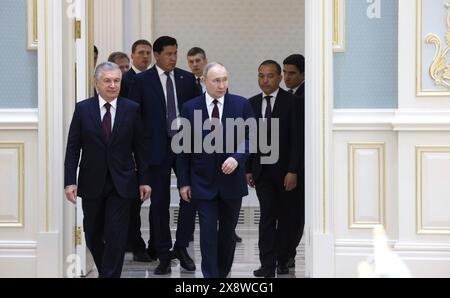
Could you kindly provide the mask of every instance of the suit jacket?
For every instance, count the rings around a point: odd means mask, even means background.
[[[177,171],[178,185],[180,188],[184,186],[191,186],[193,199],[212,200],[219,196],[225,199],[237,199],[248,195],[248,189],[245,176],[245,167],[246,161],[249,155],[249,140],[251,131],[248,127],[245,134],[240,140],[235,133],[233,144],[228,144],[229,147],[234,149],[234,152],[226,153],[227,141],[226,119],[242,119],[246,120],[254,117],[252,109],[248,101],[240,96],[228,94],[225,97],[222,119],[222,123],[224,131],[223,138],[224,153],[216,153],[208,154],[202,148],[202,153],[182,153],[177,156]],[[202,125],[205,121],[209,121],[209,116],[206,104],[206,96],[202,95],[186,103],[183,107],[181,115],[190,122],[191,144],[191,152],[194,152],[194,111],[201,111],[203,120]],[[233,157],[239,164],[238,168],[230,175],[223,174],[222,169],[222,165],[229,157]],[[210,130],[202,131],[202,141],[211,132]]]
[[[129,93],[130,91],[133,87],[136,75],[137,75],[133,68],[129,68],[131,69],[123,76],[121,85],[120,96],[121,97],[129,98]]]
[[[144,126],[145,135],[150,145],[145,155],[149,161],[150,166],[157,166],[162,164],[167,154],[168,142],[170,141],[168,136],[166,120],[167,116],[166,102],[163,88],[155,65],[150,69],[135,76],[134,84],[129,93],[129,98],[137,102],[141,105],[141,109]],[[183,104],[187,101],[197,96],[197,91],[194,75],[181,69],[175,68],[174,73],[179,112],[181,111]]]
[[[299,109],[295,96],[280,88],[273,109],[272,118],[279,118],[279,130],[278,134],[279,146],[279,157],[278,162],[270,167],[276,172],[276,176],[281,178],[277,183],[283,182],[287,173],[292,173],[297,174],[299,167],[299,133],[299,119],[296,115]],[[254,177],[254,181],[258,181],[263,168],[261,164],[261,155],[258,144],[258,153],[251,155],[247,163],[247,173],[252,173]],[[263,95],[259,94],[249,100],[257,119],[263,118],[262,113],[262,107]],[[277,133],[272,131],[272,134]],[[260,123],[258,122],[258,128]]]
[[[119,195],[125,198],[136,198],[139,193],[139,185],[149,185],[148,168],[143,158],[145,147],[143,136],[139,105],[132,101],[119,97],[117,101],[117,107],[113,130],[108,143],[105,142],[103,131],[98,96],[81,102],[77,104],[70,127],[65,160],[65,186],[77,185],[77,168],[80,167],[78,182],[78,193],[79,197],[94,198],[100,196],[108,172],[110,173],[113,183]],[[82,155],[80,163],[80,154],[82,150]]]

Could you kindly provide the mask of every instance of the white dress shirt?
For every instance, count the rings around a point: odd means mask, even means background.
[[[200,78],[196,76],[195,77],[195,78],[197,82],[199,78],[200,80],[200,84],[202,88],[202,93],[203,95],[206,91],[206,86],[202,78],[204,77],[200,77]]]
[[[143,71],[141,71],[134,66],[134,64],[131,64],[131,67],[135,72],[137,74],[141,73]],[[147,69],[147,70],[150,69],[150,65]]]
[[[269,96],[273,96],[272,97],[270,101],[271,103],[271,108],[272,114],[274,108],[277,96],[279,92],[279,89],[276,90],[276,91],[269,95],[263,93],[262,98],[263,98],[262,103],[262,118],[265,119],[265,114],[267,106],[267,102],[265,98],[265,97]]]
[[[157,66],[156,66],[161,82],[165,97],[166,106],[167,108],[167,85],[166,87],[167,81],[167,77],[164,71],[165,70],[163,70]],[[171,71],[169,75],[170,75],[174,88],[175,101],[176,105],[176,114],[178,118],[180,114],[179,115],[178,101],[176,89],[176,84],[175,80],[174,71]]]
[[[300,85],[293,89],[289,89],[292,90],[293,90],[293,94],[297,94],[296,93],[301,86],[305,84],[303,83],[306,81],[303,81]]]
[[[116,113],[117,107],[117,99],[116,99],[111,102],[110,101],[111,106],[110,110],[111,118],[111,130],[113,130],[114,126]],[[106,101],[99,95],[99,102],[101,117],[101,121],[103,121],[103,119],[107,111],[104,105],[108,102]]]
[[[215,105],[214,104],[214,100],[216,99],[212,98],[206,91],[205,97],[206,95],[206,103],[208,111],[209,118],[211,121],[212,117],[212,113]],[[224,97],[220,97],[222,98],[217,99],[218,103],[217,105],[219,110],[220,120],[222,120],[224,104]]]

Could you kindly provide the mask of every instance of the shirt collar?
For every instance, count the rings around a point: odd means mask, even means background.
[[[271,99],[276,99],[279,92],[279,87],[276,91],[269,95],[268,95],[264,93],[263,94],[263,98],[268,97],[266,96],[270,96],[273,98]]]
[[[135,64],[131,64],[132,69],[134,70],[136,74],[138,74],[142,72],[143,71],[141,71],[137,68],[133,65]],[[150,69],[150,65],[147,69],[147,70]]]
[[[157,70],[160,77],[164,75],[165,75],[165,71],[160,68],[159,66],[155,65]],[[173,75],[174,73],[173,69],[171,72],[170,70],[170,74]]]
[[[206,102],[207,106],[212,105],[215,99],[211,97],[208,93],[207,91],[205,94],[206,98]],[[224,105],[224,97],[222,97],[216,100],[222,105]]]
[[[294,94],[298,91],[299,88],[304,85],[305,81],[302,81],[304,82],[300,82],[302,83],[296,87],[297,88],[292,89]]]
[[[104,107],[104,105],[108,102],[106,101],[99,95],[98,94],[100,109]],[[117,98],[115,99],[111,102],[110,103],[113,109],[116,109],[117,105]]]

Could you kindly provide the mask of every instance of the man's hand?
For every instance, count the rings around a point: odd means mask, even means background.
[[[65,194],[68,201],[75,205],[76,205],[77,199],[77,185],[70,185],[65,188]]]
[[[190,203],[192,198],[192,194],[191,187],[189,186],[185,186],[180,189],[180,194],[183,200],[186,202]]]
[[[252,188],[255,188],[255,186],[253,178],[253,174],[246,174],[247,182],[248,186]]]
[[[144,202],[150,198],[151,196],[152,189],[151,188],[149,185],[141,185],[139,188],[140,194],[140,198],[142,202]]]
[[[286,191],[289,192],[293,190],[297,187],[298,179],[298,178],[297,174],[289,173],[288,173],[285,178],[284,182],[284,186]]]
[[[234,158],[231,157],[227,159],[222,166],[222,170],[225,175],[229,175],[233,173],[237,168],[239,164],[238,163]]]

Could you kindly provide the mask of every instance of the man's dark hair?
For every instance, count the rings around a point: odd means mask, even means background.
[[[275,65],[277,70],[278,75],[281,75],[282,73],[282,69],[279,63],[273,60],[267,60],[262,63],[261,64],[258,69],[258,70],[261,69],[262,66],[273,65]]]
[[[132,51],[133,55],[135,53],[138,46],[141,45],[150,46],[148,47],[152,48],[152,46],[150,42],[146,40],[142,40],[144,39],[140,40],[137,40],[132,46]]]
[[[174,46],[178,47],[177,41],[176,39],[169,36],[161,36],[163,37],[159,37],[154,43],[153,51],[156,53],[161,53],[164,49],[164,47],[169,46]]]
[[[112,53],[111,53],[108,59],[109,62],[114,62],[114,64],[116,60],[126,58],[129,62],[130,60],[127,54],[122,52],[114,52]]]
[[[98,55],[99,53],[98,49],[94,44],[94,53]]]
[[[293,54],[286,58],[283,63],[285,65],[292,65],[296,66],[300,73],[301,74],[305,72],[305,59],[303,55],[299,54]]]
[[[202,55],[203,59],[206,59],[206,55],[205,51],[201,48],[197,47],[194,47],[190,49],[187,54],[188,57],[193,56],[195,56],[199,54]]]

